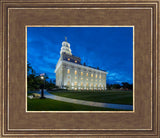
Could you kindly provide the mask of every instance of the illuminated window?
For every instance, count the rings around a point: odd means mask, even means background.
[[[69,80],[67,84],[69,87],[70,83]]]
[[[88,91],[88,88],[87,89]]]
[[[81,76],[83,76],[83,72],[81,72]]]
[[[77,79],[77,77],[74,78]]]
[[[91,83],[91,87],[93,87],[93,83]]]
[[[75,63],[77,63],[77,60],[75,60]]]
[[[91,74],[91,77],[93,77],[93,74]]]
[[[88,83],[86,83],[86,86],[88,86]]]
[[[86,76],[88,76],[88,73],[86,73]]]
[[[75,82],[74,84],[76,87],[77,83],[77,82]]]
[[[80,79],[83,80],[83,78]]]
[[[68,58],[68,61],[70,61],[70,58]]]
[[[101,79],[101,75],[100,74],[99,79]]]
[[[75,75],[77,75],[77,70],[75,70]]]
[[[77,88],[74,89],[77,90]]]
[[[81,82],[81,86],[83,86],[83,82]]]
[[[86,79],[87,81],[89,80],[87,79]]]
[[[101,87],[101,85],[98,86]]]
[[[97,88],[97,83],[96,86]]]
[[[70,76],[68,76],[68,79],[70,79]]]
[[[70,73],[70,69],[67,69],[67,73],[69,74]]]
[[[96,77],[97,79],[97,75],[96,73]]]

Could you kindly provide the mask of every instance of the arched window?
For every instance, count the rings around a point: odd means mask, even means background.
[[[70,73],[70,69],[67,69],[67,73],[69,74]]]
[[[75,75],[77,75],[77,70],[75,70]]]
[[[83,76],[83,72],[81,72],[81,76]]]
[[[87,88],[88,86],[88,81],[86,84]]]
[[[69,87],[70,83],[69,80],[67,84]]]
[[[88,73],[86,73],[87,78],[88,77]]]

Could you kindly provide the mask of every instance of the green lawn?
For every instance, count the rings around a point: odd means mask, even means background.
[[[27,98],[27,110],[30,111],[123,111],[121,110],[108,108],[96,107],[82,105],[69,103],[60,101],[58,101],[50,99],[31,99]]]
[[[78,92],[72,91],[64,91],[66,92],[62,91],[64,92],[50,92],[50,93],[55,95],[60,96],[76,99],[91,101],[107,103],[124,104],[133,105],[133,92],[131,91],[103,91],[104,92],[100,91],[93,92],[83,91]]]

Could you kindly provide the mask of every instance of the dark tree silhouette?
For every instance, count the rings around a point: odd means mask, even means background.
[[[51,80],[49,81],[46,80],[49,79],[48,75],[46,74],[45,73],[44,80],[41,79],[39,75],[36,75],[36,72],[32,67],[30,63],[27,63],[27,87],[28,91],[32,91],[39,90],[43,84],[44,86],[44,88],[48,90],[52,90],[53,88],[57,88],[57,87]]]

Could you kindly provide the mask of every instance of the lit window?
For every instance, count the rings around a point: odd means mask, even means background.
[[[96,77],[97,79],[97,75],[96,73]]]
[[[89,80],[87,79],[86,79],[87,81]]]
[[[83,86],[83,82],[81,82],[81,86]]]
[[[77,79],[77,77],[74,78]]]
[[[77,82],[75,82],[74,84],[76,87],[77,83]]]
[[[77,70],[75,70],[75,75],[77,75]]]
[[[86,76],[88,76],[88,73],[86,73]]]
[[[80,79],[83,80],[83,78]]]
[[[88,86],[88,83],[86,83],[86,86]]]
[[[88,91],[88,88],[87,89]]]
[[[97,83],[96,86],[97,88]]]
[[[70,58],[68,58],[68,61],[70,61]]]
[[[91,83],[91,87],[93,87],[93,83]]]
[[[67,73],[69,74],[70,73],[70,69],[67,69]]]
[[[83,72],[81,72],[81,76],[83,76]]]
[[[93,74],[91,74],[91,77],[93,77]]]
[[[75,60],[75,63],[77,63],[77,60]]]
[[[74,89],[77,90],[77,88]]]
[[[100,74],[99,79],[101,79],[101,75]]]
[[[69,87],[70,83],[69,80],[67,84]]]

